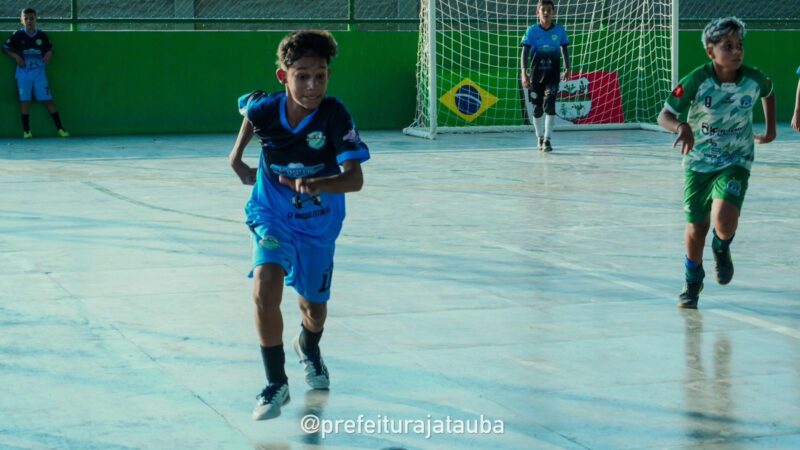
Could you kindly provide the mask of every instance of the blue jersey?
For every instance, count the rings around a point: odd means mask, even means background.
[[[8,49],[23,57],[25,63],[24,67],[17,66],[16,73],[16,79],[32,80],[40,78],[44,76],[44,55],[48,52],[52,50],[52,46],[46,33],[37,28],[32,34],[28,33],[24,28],[13,33],[4,44],[4,48]]]
[[[350,115],[342,103],[337,98],[325,97],[319,107],[293,128],[289,124],[286,115],[286,92],[267,94],[260,90],[241,97],[238,102],[240,112],[253,124],[255,133],[261,140],[262,151],[260,157],[257,180],[245,209],[249,224],[264,224],[279,221],[311,243],[317,245],[329,245],[335,241],[341,229],[345,214],[344,194],[320,193],[321,205],[307,200],[298,210],[291,201],[298,193],[279,182],[279,174],[291,178],[324,177],[341,173],[340,165],[349,160],[366,161],[370,156],[368,148],[361,140]]]
[[[521,45],[530,47],[533,58],[532,62],[533,68],[533,72],[532,76],[535,81],[540,82],[544,79],[556,79],[560,78],[560,70],[561,46],[565,46],[569,44],[569,40],[565,30],[560,24],[552,24],[550,28],[546,30],[538,23],[529,27],[522,40]]]

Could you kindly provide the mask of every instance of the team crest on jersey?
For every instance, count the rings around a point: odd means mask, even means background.
[[[685,92],[683,86],[679,85],[672,90],[672,94],[674,97],[679,99],[682,98]]]
[[[325,145],[326,141],[325,135],[320,131],[315,131],[308,134],[307,138],[307,142],[310,147],[317,150],[321,149]]]
[[[741,184],[738,180],[734,179],[731,179],[727,184],[726,188],[726,192],[730,193],[731,195],[740,196],[741,192]]]
[[[40,39],[38,39],[34,42],[36,42],[36,45],[41,46],[42,44],[42,40]]]
[[[551,36],[551,40],[554,41],[554,42],[558,40],[558,36],[556,34],[552,34]]]
[[[753,100],[751,96],[747,95],[744,95],[740,100],[740,107],[743,108],[748,108],[752,106],[752,102]]]
[[[359,134],[354,127],[342,138],[344,142],[349,142],[355,144],[359,144],[362,142]]]

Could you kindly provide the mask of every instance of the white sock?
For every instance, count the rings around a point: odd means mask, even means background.
[[[552,131],[555,118],[555,115],[545,115],[545,124],[544,139],[549,140],[552,134]]]
[[[542,137],[542,132],[544,128],[544,124],[543,123],[544,119],[544,115],[539,117],[534,117],[534,126],[537,139],[541,139]]]

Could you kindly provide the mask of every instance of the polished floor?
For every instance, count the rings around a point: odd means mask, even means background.
[[[800,134],[782,125],[778,141],[759,148],[733,252],[737,272],[730,286],[717,286],[709,276],[697,312],[674,307],[683,279],[682,172],[671,134],[643,131],[558,132],[552,155],[534,151],[530,134],[448,135],[433,142],[392,132],[368,132],[362,135],[371,148],[364,191],[348,196],[348,217],[339,240],[329,319],[321,346],[333,379],[330,391],[310,391],[302,380],[302,369],[287,345],[287,364],[292,400],[276,420],[256,422],[249,417],[264,378],[253,321],[248,278],[250,243],[241,212],[248,193],[226,164],[234,135],[0,140],[0,449],[666,449],[800,449]],[[286,344],[300,328],[294,293],[287,288],[283,304]],[[252,145],[245,158],[255,162],[258,148]]]

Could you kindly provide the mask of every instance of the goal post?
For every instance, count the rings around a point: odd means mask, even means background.
[[[439,133],[465,133],[495,131],[522,131],[532,129],[529,118],[529,102],[520,84],[520,43],[528,27],[538,22],[536,11],[537,0],[420,0],[420,31],[417,70],[417,100],[414,122],[403,131],[409,135],[433,138]],[[555,22],[563,26],[568,34],[572,75],[561,83],[556,106],[556,129],[655,129],[656,118],[668,94],[678,82],[677,61],[678,0],[555,0]]]

